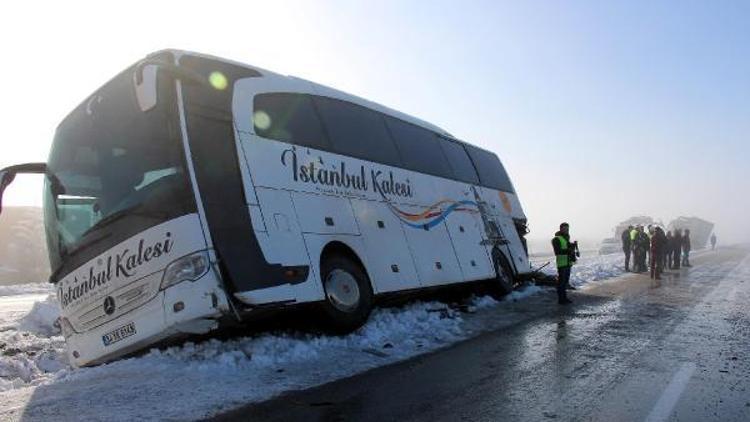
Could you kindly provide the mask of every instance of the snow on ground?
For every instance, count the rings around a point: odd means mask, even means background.
[[[29,294],[52,293],[54,289],[52,284],[48,283],[28,283],[24,284],[0,285],[0,296],[7,296],[14,295]]]
[[[624,274],[624,254],[609,254],[607,255],[583,255],[572,268],[570,283],[576,287],[581,287],[590,283],[610,279]],[[557,271],[555,265],[554,256],[538,257],[534,259],[533,264],[536,268],[548,262],[551,262],[541,271],[546,274],[553,275],[557,275]]]
[[[397,308],[376,309],[367,324],[355,333],[341,337],[292,332],[266,333],[250,337],[190,343],[162,350],[154,349],[145,355],[91,368],[73,369],[68,366],[62,338],[55,324],[57,310],[54,296],[22,296],[36,299],[27,304],[29,311],[21,315],[0,314],[0,419],[53,420],[105,419],[109,420],[196,419],[246,403],[264,400],[291,389],[307,388],[441,348],[500,326],[503,322],[491,316],[496,308],[541,292],[542,288],[532,285],[512,293],[500,302],[488,297],[473,298],[462,313],[439,302],[416,302]],[[573,273],[573,283],[579,285],[619,275],[622,258],[618,256],[582,258]]]
[[[55,324],[59,312],[57,301],[53,295],[17,295],[19,296],[0,297],[0,346],[0,392],[16,388],[40,385],[55,373],[69,367],[64,351],[64,340]],[[20,307],[31,303],[31,311],[17,312]]]

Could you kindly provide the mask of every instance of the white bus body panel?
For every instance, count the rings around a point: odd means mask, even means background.
[[[328,242],[338,240],[350,247],[364,263],[376,293],[402,290],[495,277],[495,271],[491,256],[493,246],[487,243],[487,230],[479,212],[478,199],[488,204],[488,217],[494,220],[511,244],[500,247],[510,258],[519,272],[528,272],[528,262],[512,218],[525,218],[515,195],[507,194],[502,202],[497,191],[477,187],[480,198],[473,196],[472,185],[403,169],[255,136],[252,116],[254,95],[267,92],[287,92],[330,96],[361,103],[355,98],[294,78],[272,77],[240,80],[235,83],[234,116],[241,151],[247,167],[246,189],[251,189],[259,204],[254,216],[262,215],[267,232],[256,232],[260,245],[269,262],[285,265],[310,265],[310,276],[304,283],[235,294],[238,298],[249,303],[263,303],[261,297],[305,302],[324,299],[318,266],[322,250]],[[343,162],[348,174],[366,179],[366,189],[349,188],[302,181],[291,165],[293,161],[298,168],[312,164],[317,168],[335,172]],[[383,172],[385,179],[392,173],[397,182],[410,184],[413,196],[384,195],[375,189],[372,172]],[[319,285],[314,290],[307,284],[313,281]],[[429,230],[424,230],[424,223],[431,223]],[[305,262],[300,262],[305,248]],[[380,220],[386,228],[377,227]]]
[[[478,280],[490,278],[494,275],[494,269],[486,246],[482,244],[484,238],[483,233],[484,229],[477,215],[472,213],[455,212],[448,218],[445,221],[447,227],[465,280]]]
[[[294,192],[291,194],[296,213],[303,233],[332,234],[340,234],[359,235],[359,231],[350,202],[348,198],[330,195],[323,195],[307,193]]]
[[[257,231],[251,235],[255,235],[267,261],[290,266],[310,265],[310,261],[293,201],[290,192],[285,190],[262,188],[256,188],[255,194],[261,207],[251,206],[251,215],[253,219],[261,218],[265,231]],[[301,302],[323,300],[323,292],[317,276],[311,271],[306,281],[296,285],[287,284],[245,292],[238,292],[233,296],[245,303],[253,305],[282,302]],[[254,227],[262,226],[255,220]]]
[[[363,261],[367,263],[367,270],[370,277],[378,282],[372,284],[375,293],[379,293],[418,288],[420,284],[412,256],[407,244],[403,228],[399,219],[393,215],[386,204],[376,201],[353,199],[351,201],[361,231],[365,254]]]

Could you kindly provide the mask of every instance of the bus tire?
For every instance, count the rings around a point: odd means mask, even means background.
[[[512,291],[514,283],[512,270],[508,261],[504,254],[498,250],[493,251],[493,261],[496,272],[495,278],[490,282],[489,295],[498,300],[501,299]]]
[[[322,282],[325,296],[322,306],[322,315],[325,327],[335,334],[346,334],[352,332],[360,327],[366,322],[373,307],[373,294],[369,279],[361,266],[353,260],[340,254],[333,254],[325,259],[321,265]]]

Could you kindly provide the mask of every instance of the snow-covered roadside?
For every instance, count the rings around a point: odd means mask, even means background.
[[[0,296],[4,296],[28,294],[33,294],[52,293],[54,289],[52,284],[48,283],[26,283],[24,284],[0,285]]]
[[[47,381],[56,373],[69,367],[64,351],[65,343],[55,323],[59,313],[57,300],[52,294],[43,299],[31,303],[31,310],[24,313],[11,311],[4,309],[0,313],[3,319],[0,323],[0,392],[12,389],[39,385]],[[16,295],[8,297],[0,297],[0,305],[21,307],[23,300],[35,300],[40,295]]]
[[[594,255],[581,257],[571,270],[571,276],[570,283],[576,287],[582,287],[590,283],[606,280],[625,274],[624,267],[624,258],[622,254],[610,254],[606,255]],[[557,272],[554,261],[554,256],[549,257],[537,258],[533,263],[537,268],[547,262],[551,262],[541,271],[546,274],[553,275],[557,275]]]
[[[541,292],[541,287],[528,286],[498,302],[488,297],[474,298],[463,313],[438,302],[417,302],[398,308],[377,309],[363,328],[348,336],[334,337],[291,332],[269,333],[224,341],[212,340],[197,344],[190,343],[164,350],[153,350],[146,355],[92,368],[71,370],[65,361],[64,343],[53,324],[56,308],[53,296],[35,304],[33,309],[21,320],[4,322],[13,328],[0,333],[0,341],[5,343],[0,354],[0,419],[48,420],[89,419],[126,420],[139,419],[193,419],[203,417],[245,403],[264,400],[291,389],[307,388],[441,348],[500,326],[504,323],[491,315],[501,307]],[[578,285],[621,274],[619,259],[606,257],[583,258],[574,271],[573,282]]]

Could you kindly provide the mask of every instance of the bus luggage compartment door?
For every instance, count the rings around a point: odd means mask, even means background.
[[[433,226],[413,224],[402,222],[402,226],[406,234],[407,241],[413,257],[422,286],[430,286],[463,281],[462,273],[447,229],[443,221]],[[412,206],[399,205],[400,210],[415,215],[422,213],[425,208]]]
[[[366,269],[370,277],[376,293],[419,288],[419,278],[399,219],[395,217],[385,204],[378,201],[373,201],[352,199],[351,202],[362,236],[366,253]]]
[[[342,197],[301,192],[292,192],[291,194],[300,227],[303,233],[327,234],[341,234],[358,235],[359,231],[356,224],[352,207],[348,199]]]
[[[494,273],[494,269],[486,248],[483,243],[484,237],[484,230],[479,216],[466,212],[453,212],[445,221],[449,233],[465,280],[478,280],[492,277]]]

